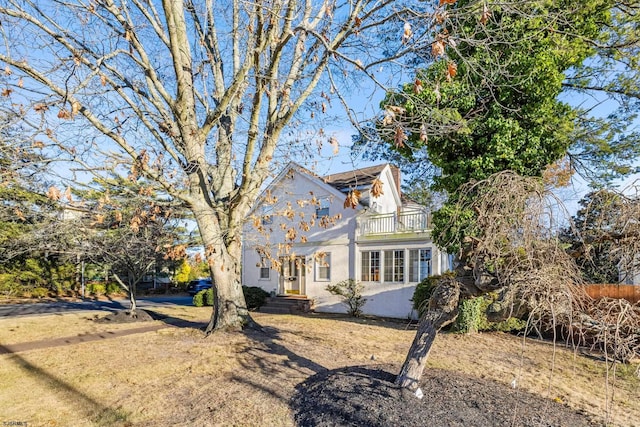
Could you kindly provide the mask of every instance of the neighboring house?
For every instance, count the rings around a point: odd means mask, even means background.
[[[415,316],[411,301],[416,284],[427,276],[440,274],[449,269],[449,256],[438,249],[431,240],[429,212],[423,207],[403,200],[400,191],[400,171],[391,165],[382,165],[321,177],[294,163],[290,163],[271,183],[253,209],[252,220],[245,225],[243,247],[243,285],[258,286],[275,295],[304,295],[314,300],[316,312],[345,312],[346,308],[337,297],[325,290],[327,285],[351,278],[365,285],[364,295],[368,300],[363,309],[364,313],[381,316],[404,318]],[[352,190],[360,191],[359,203],[353,208],[344,203],[347,195]],[[371,191],[372,185],[381,185],[382,193],[375,198]]]

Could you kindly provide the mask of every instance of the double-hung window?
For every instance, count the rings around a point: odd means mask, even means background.
[[[270,279],[270,269],[267,264],[265,257],[261,257],[260,268],[260,279],[262,280],[266,280]]]
[[[331,254],[328,253],[323,256],[317,258],[315,262],[316,266],[316,281],[330,281],[331,258]]]

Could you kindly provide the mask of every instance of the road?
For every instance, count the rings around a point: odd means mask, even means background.
[[[5,317],[23,316],[49,314],[62,313],[77,311],[116,311],[126,309],[130,306],[127,298],[104,301],[89,300],[83,301],[61,301],[42,303],[32,303],[0,305],[0,318]],[[186,296],[170,296],[166,297],[137,298],[138,308],[145,308],[164,306],[187,306],[192,304],[192,297]]]

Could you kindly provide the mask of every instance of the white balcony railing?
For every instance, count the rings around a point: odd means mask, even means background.
[[[418,211],[400,213],[399,215],[395,213],[374,215],[361,220],[359,228],[360,235],[388,234],[427,231],[430,227],[429,220],[429,216],[426,212]]]

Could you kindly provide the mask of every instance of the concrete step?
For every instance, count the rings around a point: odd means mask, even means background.
[[[309,312],[312,308],[312,301],[305,296],[295,296],[291,297],[287,296],[288,297],[272,297],[268,298],[266,304],[261,307],[259,311],[267,313],[284,313],[291,314]]]
[[[280,307],[266,306],[267,305],[260,307],[259,312],[263,313],[274,314],[290,314],[292,313],[290,308],[288,307]]]

